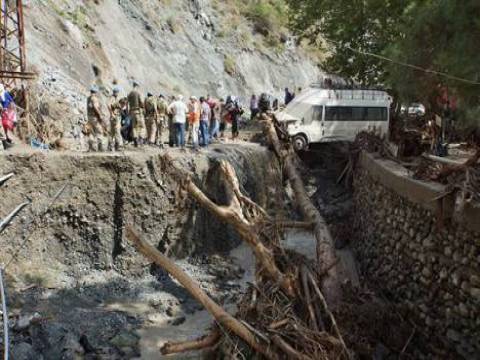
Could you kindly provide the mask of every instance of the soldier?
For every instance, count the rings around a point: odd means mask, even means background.
[[[158,122],[158,115],[157,100],[151,93],[147,93],[147,98],[145,102],[145,119],[147,131],[147,137],[149,145],[155,145],[156,141]]]
[[[90,90],[90,95],[87,99],[87,114],[88,120],[86,128],[86,132],[88,137],[88,151],[103,151],[103,146],[104,126],[101,112],[100,107],[100,103],[99,99],[97,95],[99,89],[95,86],[92,86]]]
[[[158,107],[158,119],[157,138],[157,142],[160,147],[163,148],[164,146],[162,137],[163,137],[164,130],[167,128],[168,106],[168,104],[163,95],[160,94],[159,96],[157,109]]]
[[[108,106],[110,114],[110,123],[109,146],[110,150],[114,150],[119,151],[123,146],[123,140],[121,132],[122,126],[122,106],[121,101],[119,97],[119,88],[115,87],[113,90],[113,94],[109,102]]]
[[[128,104],[129,114],[133,123],[133,134],[134,144],[136,147],[145,143],[147,135],[146,130],[145,121],[143,112],[144,108],[144,103],[142,98],[138,90],[139,86],[138,82],[134,82],[132,90],[128,96]]]

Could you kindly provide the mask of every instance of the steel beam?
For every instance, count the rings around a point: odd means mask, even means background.
[[[34,79],[35,74],[26,71],[26,61],[25,38],[23,10],[22,0],[0,0],[0,80],[9,87],[16,87],[18,80]]]

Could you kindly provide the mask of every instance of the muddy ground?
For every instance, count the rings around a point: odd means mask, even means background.
[[[147,263],[125,240],[123,233],[125,224],[133,225],[145,239],[171,257],[217,301],[229,308],[234,307],[246,283],[252,279],[253,261],[249,252],[243,247],[234,231],[210,216],[190,200],[178,201],[178,185],[165,173],[160,150],[134,151],[117,154],[42,153],[18,150],[0,156],[0,175],[14,171],[15,176],[0,188],[0,218],[4,217],[21,202],[26,200],[33,202],[0,237],[2,249],[0,261],[7,265],[7,285],[11,332],[12,358],[17,359],[104,359],[159,358],[159,348],[165,341],[201,335],[211,322],[210,316],[174,281],[162,270]],[[219,204],[223,201],[222,191],[219,187],[216,166],[218,159],[228,158],[236,169],[244,191],[253,199],[278,215],[286,213],[289,201],[282,188],[278,165],[267,150],[256,144],[218,145],[200,153],[173,151],[169,152],[177,163],[192,173],[197,183]],[[65,189],[56,201],[51,202],[60,189]]]

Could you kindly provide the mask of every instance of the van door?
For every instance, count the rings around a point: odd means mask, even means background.
[[[312,121],[309,127],[309,137],[311,142],[320,142],[322,138],[323,134],[324,111],[324,105],[313,105],[312,108]]]
[[[346,136],[350,132],[355,130],[352,127],[353,109],[352,107],[338,106],[325,106],[325,114],[323,124],[323,132],[322,141],[328,142],[329,141],[335,141],[340,140]]]

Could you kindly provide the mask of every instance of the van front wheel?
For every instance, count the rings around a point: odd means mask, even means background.
[[[293,146],[296,151],[302,151],[307,150],[308,145],[307,140],[304,135],[297,135],[293,137]]]

